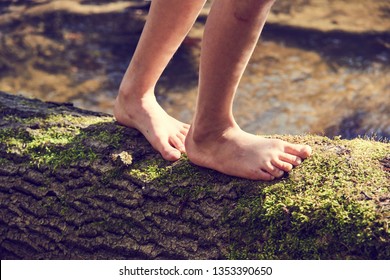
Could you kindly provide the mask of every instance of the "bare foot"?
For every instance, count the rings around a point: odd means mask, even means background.
[[[153,94],[147,94],[141,98],[134,98],[130,101],[131,97],[123,96],[119,94],[115,102],[114,111],[114,115],[117,121],[125,126],[135,128],[141,132],[155,149],[160,152],[164,159],[172,161],[178,160],[185,151],[184,141],[189,129],[189,125],[181,122],[168,115],[157,102]]]
[[[187,154],[190,161],[197,165],[213,169],[225,174],[244,178],[248,179],[269,181],[283,176],[285,172],[289,172],[293,167],[298,165],[306,158],[310,156],[312,151],[310,146],[304,145],[293,144],[277,139],[269,139],[247,133],[241,130],[238,126],[235,125],[223,130],[221,133],[209,133],[200,137],[194,133],[192,126],[185,142]]]

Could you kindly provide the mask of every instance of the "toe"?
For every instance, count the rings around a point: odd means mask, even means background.
[[[282,170],[270,163],[267,163],[265,169],[265,170],[273,176],[277,178],[282,177],[284,175],[284,171]]]
[[[259,180],[266,181],[270,181],[275,179],[276,178],[264,169],[260,168],[247,168],[243,174],[238,174],[235,172],[229,172],[225,174],[227,174],[231,173],[231,175],[233,175],[244,178],[252,180]]]
[[[181,152],[176,148],[172,146],[171,145],[168,141],[164,142],[163,141],[159,139],[156,144],[152,146],[157,150],[158,151],[159,151],[162,156],[165,160],[174,161],[178,160],[181,156]]]
[[[186,137],[188,133],[189,129],[189,125],[188,127],[184,126],[180,129],[180,134],[184,135],[184,137]]]
[[[178,150],[183,153],[185,152],[184,140],[185,140],[184,136],[176,135],[178,136],[171,137],[169,142],[170,142],[171,145]]]
[[[312,153],[312,148],[310,146],[306,145],[305,144],[302,150],[302,153],[304,158],[310,157]]]
[[[179,159],[181,156],[181,152],[178,150],[172,147],[169,148],[167,147],[160,151],[160,152],[162,156],[165,160],[171,161],[175,161]]]
[[[289,154],[297,156],[303,159],[304,159],[310,156],[312,152],[312,150],[310,146],[306,145],[302,145],[287,143],[285,147],[285,152]]]
[[[187,131],[190,129],[190,125],[185,123],[183,123],[183,129]]]
[[[254,175],[253,179],[258,180],[267,181],[271,181],[275,179],[276,178],[269,173],[265,171],[260,169],[260,170],[257,171],[255,177]]]
[[[285,153],[284,153],[279,156],[279,160],[290,164],[296,166],[302,163],[302,159],[300,157],[293,155]]]
[[[272,164],[281,170],[286,171],[284,172],[289,172],[293,169],[293,165],[290,163],[280,160],[275,160],[271,162],[273,163]]]
[[[181,143],[181,145],[185,146],[184,145],[186,136],[180,133],[179,133],[176,135],[179,140]]]

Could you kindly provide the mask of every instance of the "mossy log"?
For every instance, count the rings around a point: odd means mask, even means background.
[[[116,124],[112,116],[78,109],[69,104],[46,103],[0,92],[0,259],[390,259],[390,204],[389,175],[390,147],[388,142],[369,139],[342,140],[310,135],[300,136],[274,136],[294,142],[307,143],[313,146],[314,155],[281,179],[271,182],[251,181],[228,176],[191,164],[184,155],[178,162],[165,162],[138,131]]]

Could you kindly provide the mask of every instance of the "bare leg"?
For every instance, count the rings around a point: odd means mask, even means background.
[[[217,170],[226,174],[250,179],[269,180],[282,176],[284,172],[290,170],[311,154],[311,147],[304,145],[297,145],[274,139],[267,139],[246,133],[240,129],[233,118],[232,107],[234,96],[241,77],[257,42],[269,11],[273,3],[273,0],[215,0],[211,9],[205,30],[203,41],[200,66],[200,79],[198,101],[193,123],[186,138],[186,151],[189,158],[195,164]]]
[[[163,71],[194,23],[206,0],[193,0],[189,1],[177,0],[153,0],[151,6],[146,24],[131,62],[123,78],[115,104],[114,114],[118,122],[126,126],[138,129],[147,139],[155,149],[159,151],[166,160],[176,160],[180,158],[181,153],[185,151],[184,140],[190,126],[182,123],[168,115],[156,101],[154,93],[155,86]]]

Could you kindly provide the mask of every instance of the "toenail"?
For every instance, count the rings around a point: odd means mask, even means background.
[[[296,160],[297,164],[301,164],[302,162],[303,161],[299,158]]]

